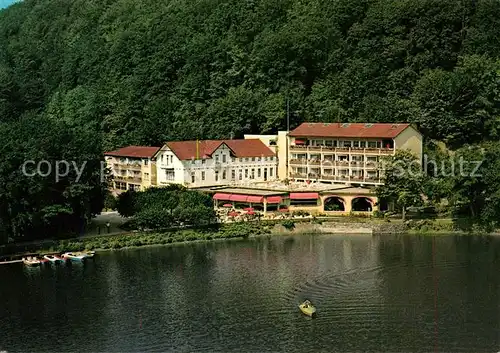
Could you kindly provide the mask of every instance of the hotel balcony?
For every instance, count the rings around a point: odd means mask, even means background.
[[[128,182],[138,182],[138,183],[142,182],[142,177],[127,176],[117,175],[112,177],[115,181]]]
[[[351,167],[352,168],[362,168],[377,169],[383,166],[380,162],[362,161],[334,161],[326,159],[322,160],[293,159],[290,160],[290,165],[305,166],[320,166],[324,168],[342,167],[347,168]]]
[[[394,148],[366,148],[344,147],[338,147],[316,146],[290,145],[290,151],[293,152],[307,153],[310,152],[335,153],[342,153],[361,154],[391,155],[395,152]]]
[[[130,170],[140,170],[142,169],[142,165],[139,163],[114,163],[113,166],[115,169]]]
[[[309,175],[304,173],[290,173],[290,179],[312,180],[346,183],[372,184],[382,184],[382,181],[380,177],[360,176],[343,174],[339,175],[327,174],[316,174],[310,173]]]
[[[307,162],[309,162],[305,159],[290,159],[289,164],[292,165],[307,165]]]

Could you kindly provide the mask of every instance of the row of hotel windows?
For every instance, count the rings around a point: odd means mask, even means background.
[[[372,171],[354,170],[350,171],[347,169],[332,170],[326,171],[323,173],[321,173],[321,170],[317,168],[311,168],[310,170],[310,174],[325,175],[347,175],[362,176],[366,174],[366,175],[371,177],[374,176],[378,176],[383,174],[377,171]],[[307,169],[305,168],[293,168],[291,173],[303,174],[307,174]]]
[[[332,155],[324,155],[322,159],[320,154],[315,154],[309,153],[309,159],[312,160],[335,161],[346,161],[361,162],[365,161],[364,156],[360,156],[352,155],[353,156],[345,155],[338,155],[337,159]],[[301,154],[292,154],[291,159],[307,160],[307,154],[303,153]],[[379,159],[378,156],[367,156],[366,159],[367,162],[378,162]]]
[[[339,147],[343,147],[348,148],[348,147],[357,148],[383,148],[381,147],[389,148],[393,148],[393,141],[370,141],[348,140],[319,140],[310,140],[310,145],[313,146]]]
[[[272,156],[268,157],[257,157],[237,158],[231,157],[231,163],[238,162],[246,162],[253,161],[251,162],[270,161],[274,161],[275,156]],[[222,163],[226,163],[227,161],[227,155],[222,155]],[[215,157],[215,162],[218,163],[219,161],[219,157],[217,154]],[[206,159],[201,159],[201,164],[205,164],[206,163]],[[194,164],[196,163],[196,160],[192,160],[191,163]]]
[[[115,182],[115,189],[118,190],[127,190],[127,183],[123,182]],[[135,184],[128,184],[128,190],[136,190],[136,191],[140,190],[140,187],[142,186]]]
[[[270,156],[270,157],[255,157],[241,158],[237,158],[231,157],[231,162],[239,161],[240,162],[245,162],[254,161],[260,162],[262,158],[262,161],[274,161],[274,156]],[[168,166],[168,164],[173,164],[173,155],[168,156],[161,155],[160,159],[163,164],[164,160]],[[227,161],[227,155],[223,154],[222,157],[222,163],[226,163]],[[215,162],[218,163],[219,161],[219,156],[215,154]],[[206,159],[201,159],[201,163],[204,164],[206,163]],[[190,162],[193,164],[197,163],[195,159],[194,159]]]
[[[261,169],[260,167],[256,169],[244,169],[244,178],[247,179],[255,179],[255,177],[260,178],[264,177],[265,178],[269,177],[273,177],[274,173],[274,168],[268,168],[270,169],[265,168]],[[243,170],[240,168],[238,175],[238,180],[243,180]],[[236,180],[236,170],[231,170],[231,180]],[[196,175],[194,171],[191,174],[191,183],[195,183],[196,179]],[[205,171],[201,171],[201,179],[202,181],[206,180],[206,175]],[[222,176],[221,180],[227,180],[227,176],[226,171],[222,171]],[[217,170],[215,173],[215,181],[219,181],[219,173]],[[172,180],[174,179],[169,179]]]

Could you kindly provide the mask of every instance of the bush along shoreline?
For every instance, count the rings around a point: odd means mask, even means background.
[[[44,250],[48,253],[53,252],[62,252],[86,250],[116,250],[126,248],[130,248],[157,245],[164,245],[197,241],[204,241],[228,239],[244,239],[252,236],[271,235],[270,226],[248,223],[234,223],[217,226],[201,228],[158,232],[135,232],[118,235],[102,236],[98,236],[89,238],[61,240],[49,248]]]
[[[498,235],[498,232],[490,233],[485,233],[473,227],[467,231],[456,227],[452,222],[442,222],[435,220],[411,220],[404,222],[388,222],[375,218],[357,218],[342,217],[336,218],[291,219],[256,222],[245,222],[218,224],[198,228],[145,231],[131,231],[126,233],[114,235],[105,235],[90,237],[49,241],[42,244],[19,245],[13,244],[7,248],[1,249],[0,259],[19,257],[27,253],[59,253],[86,250],[115,250],[147,246],[177,244],[198,241],[205,241],[229,239],[244,239],[252,237],[278,235],[276,226],[280,226],[297,234],[301,234],[305,231],[303,227],[298,232],[296,228],[297,224],[309,223],[313,227],[324,222],[331,223],[338,222],[344,224],[357,223],[369,226],[370,224],[374,226],[397,224],[404,226],[402,234],[415,235]]]

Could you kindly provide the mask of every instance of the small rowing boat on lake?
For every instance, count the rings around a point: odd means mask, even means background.
[[[301,304],[300,303],[299,308],[302,312],[302,313],[311,317],[315,317],[316,315],[316,309],[308,299]]]

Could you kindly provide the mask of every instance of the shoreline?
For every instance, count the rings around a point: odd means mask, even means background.
[[[13,251],[9,254],[1,254],[0,259],[0,264],[5,263],[14,258],[30,254],[62,253],[72,251],[93,250],[99,252],[152,246],[185,244],[226,240],[255,238],[265,236],[314,234],[357,235],[397,235],[432,236],[500,236],[500,232],[485,233],[473,233],[460,230],[450,229],[451,222],[445,228],[437,222],[424,221],[427,226],[414,229],[401,222],[389,222],[378,219],[312,219],[291,219],[269,222],[239,222],[224,224],[206,229],[191,229],[156,231],[132,231],[111,235],[105,235],[49,241],[51,246],[39,244],[23,245],[9,244]]]

